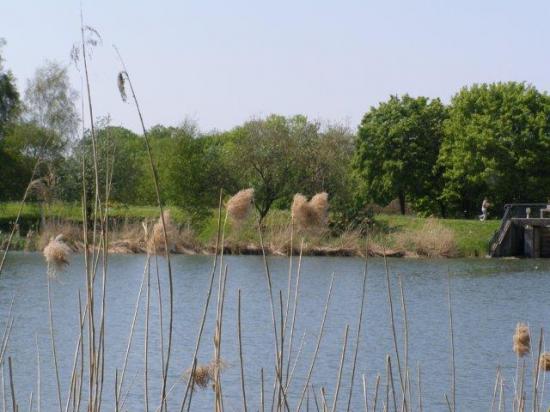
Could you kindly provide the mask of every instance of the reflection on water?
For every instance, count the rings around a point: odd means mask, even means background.
[[[403,279],[409,323],[409,357],[407,361],[412,379],[412,395],[415,400],[417,365],[421,366],[424,410],[442,410],[446,407],[444,393],[450,394],[450,353],[447,296],[447,273],[451,274],[456,353],[457,410],[487,410],[491,402],[496,368],[500,365],[506,376],[506,388],[512,392],[516,364],[511,341],[516,321],[528,322],[534,331],[550,322],[549,282],[550,262],[531,260],[390,260],[390,266],[398,332],[402,336],[402,321],[397,276]],[[330,405],[336,383],[345,325],[350,325],[350,349],[354,346],[364,263],[361,259],[312,257],[303,259],[301,288],[294,346],[298,348],[303,338],[303,350],[297,364],[289,399],[292,405],[296,402],[315,344],[331,274],[336,273],[333,297],[313,381],[317,389],[325,387]],[[244,355],[247,397],[253,411],[258,409],[260,392],[260,369],[266,370],[266,399],[270,402],[273,383],[274,346],[269,300],[261,256],[225,257],[229,269],[223,322],[222,356],[228,365],[223,374],[224,401],[227,410],[241,410],[240,377],[236,333],[237,290],[242,289]],[[46,267],[40,254],[12,253],[0,282],[0,313],[5,324],[11,300],[15,294],[15,323],[8,350],[13,361],[16,393],[21,402],[36,390],[37,367],[36,363],[37,341],[41,359],[41,401],[43,410],[54,410],[57,406],[48,319]],[[135,303],[143,273],[145,257],[116,255],[109,258],[106,333],[107,340],[104,406],[112,410],[115,368],[121,370]],[[207,288],[212,258],[200,256],[174,256],[174,342],[169,384],[176,383],[190,363]],[[363,409],[361,375],[365,374],[371,400],[376,374],[381,373],[381,397],[385,398],[385,355],[394,353],[389,319],[384,267],[381,259],[370,259],[368,270],[366,309],[351,410]],[[63,392],[67,394],[78,330],[78,291],[84,294],[83,257],[75,256],[70,267],[52,281],[54,320]],[[144,309],[142,304],[137,323],[135,339],[127,373],[128,394],[125,405],[128,410],[143,410]],[[158,407],[161,364],[158,322],[153,322],[149,361],[151,409]],[[288,259],[270,258],[275,291],[287,290]],[[207,321],[200,361],[208,362],[213,354],[213,314],[211,310]],[[338,409],[345,408],[348,394],[353,350],[348,349]],[[194,393],[192,410],[212,410],[213,391],[205,390]],[[153,263],[151,298],[151,319],[158,319],[158,297]],[[177,385],[171,394],[169,406],[178,410],[185,386]],[[163,268],[163,262],[159,261],[163,285],[167,284]],[[402,369],[406,362],[402,351]]]

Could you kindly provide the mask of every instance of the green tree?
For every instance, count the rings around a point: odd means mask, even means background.
[[[419,211],[429,213],[438,207],[443,214],[442,204],[437,205],[438,178],[439,174],[435,167],[443,134],[443,122],[446,116],[446,109],[439,99],[429,99],[425,97],[412,97],[405,95],[401,97],[393,96],[386,102],[381,103],[378,107],[372,107],[365,115],[359,128],[357,145],[354,160],[354,168],[363,185],[358,196],[377,203],[386,204],[395,198],[399,199],[401,213],[405,213],[406,200],[412,202]]]
[[[550,96],[524,83],[508,82],[504,83],[482,84],[464,88],[452,98],[449,118],[445,124],[445,137],[441,149],[439,163],[444,170],[445,186],[442,197],[456,213],[478,213],[483,197],[488,196],[498,212],[504,203],[516,202],[545,201],[550,193]]]
[[[166,165],[168,193],[170,201],[180,206],[192,214],[196,221],[210,215],[212,207],[217,207],[220,189],[224,189],[224,193],[231,193],[239,189],[236,180],[223,158],[224,142],[223,136],[216,135],[204,136],[197,135],[184,129],[178,129],[174,137],[175,141],[172,153]]]
[[[25,117],[27,121],[35,123],[41,127],[51,130],[67,141],[76,135],[79,122],[79,117],[75,105],[75,101],[78,97],[78,93],[71,86],[66,67],[63,66],[56,62],[46,62],[43,66],[37,69],[33,79],[28,80],[25,92]]]
[[[276,115],[272,115],[264,119],[257,119],[249,121],[233,130],[229,137],[227,155],[233,171],[239,176],[241,187],[250,186],[255,189],[255,204],[261,219],[265,217],[275,202],[289,199],[295,191],[300,190],[297,182],[307,173],[306,156],[317,136],[318,124],[308,122],[304,116],[296,116],[288,118]]]
[[[1,53],[1,49],[5,44],[5,40],[0,37],[0,141],[2,138],[6,130],[7,126],[11,124],[17,117],[20,111],[20,101],[19,94],[16,87],[14,75],[9,70],[5,70],[3,64],[4,60]]]

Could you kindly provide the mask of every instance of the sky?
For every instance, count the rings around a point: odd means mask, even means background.
[[[501,81],[525,81],[544,91],[550,91],[550,3],[546,0],[457,0],[453,1],[419,0],[280,0],[276,1],[248,0],[82,0],[85,22],[102,34],[103,45],[95,49],[90,65],[94,111],[99,115],[111,115],[112,124],[140,130],[134,107],[121,101],[116,85],[116,75],[121,68],[112,45],[117,46],[124,58],[141,104],[147,128],[159,124],[176,126],[191,119],[204,131],[229,129],[252,118],[276,113],[285,115],[304,114],[315,121],[344,123],[355,129],[365,112],[394,93],[438,97],[447,102],[461,87],[475,83]],[[0,35],[7,43],[2,52],[6,66],[16,77],[21,92],[39,66],[49,59],[68,65],[73,86],[81,91],[81,74],[70,64],[70,48],[80,37],[80,1],[73,0],[1,0],[0,5]]]

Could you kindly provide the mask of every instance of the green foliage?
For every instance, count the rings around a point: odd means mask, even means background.
[[[424,97],[413,98],[406,95],[400,98],[394,95],[387,101],[372,109],[365,115],[359,128],[357,147],[354,160],[354,167],[363,184],[359,195],[370,201],[385,205],[395,198],[399,198],[402,213],[404,213],[406,199],[414,203],[421,212],[432,212],[438,208],[436,201],[440,183],[439,174],[435,167],[443,134],[442,126],[447,111],[439,99],[430,100]]]
[[[288,208],[293,195],[298,192],[308,195],[321,191],[327,191],[331,199],[340,199],[333,203],[343,209],[342,205],[350,198],[349,160],[353,150],[353,136],[347,128],[338,125],[330,126],[323,130],[318,122],[311,122],[304,116],[287,117],[272,115],[264,119],[255,119],[233,130],[228,137],[226,154],[230,168],[238,178],[241,187],[253,187],[255,191],[255,203],[261,218],[265,217],[272,206]]]
[[[7,127],[15,121],[19,114],[21,109],[19,93],[16,86],[13,74],[9,71],[4,70],[3,64],[4,60],[1,54],[1,50],[5,43],[4,39],[0,38],[0,140],[2,139]]]
[[[34,123],[55,133],[66,141],[76,135],[79,122],[79,117],[76,110],[75,101],[78,97],[78,93],[71,86],[68,74],[66,68],[55,62],[47,62],[44,66],[37,68],[33,79],[28,81],[25,93],[25,118],[29,121]]]
[[[485,84],[464,88],[452,99],[449,118],[445,124],[445,137],[439,158],[439,164],[444,171],[445,185],[441,198],[457,213],[466,211],[472,214],[478,213],[483,198],[487,196],[495,206],[495,210],[500,210],[503,203],[545,201],[550,193],[550,97],[537,91],[534,87],[523,83],[505,83]]]

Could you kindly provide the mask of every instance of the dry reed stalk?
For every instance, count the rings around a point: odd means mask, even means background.
[[[149,266],[150,257],[147,255],[146,263],[145,266],[140,286],[134,309],[134,313],[132,319],[129,336],[124,358],[123,366],[120,377],[117,390],[118,394],[118,398],[120,398],[120,395],[124,381],[125,374],[127,367],[130,349],[132,344],[139,307],[144,284]],[[117,403],[117,409],[119,406]]]
[[[543,330],[541,327],[539,338],[538,351],[534,366],[533,389],[533,406],[532,408],[533,412],[536,412],[538,403],[537,399],[538,393],[538,386],[539,382],[540,368],[541,364],[539,360],[542,354],[543,340]]]
[[[5,362],[0,365],[1,370],[1,374],[0,376],[1,380],[2,398],[2,405],[3,407],[2,412],[6,412],[7,410],[6,392],[5,379]]]
[[[226,205],[227,214],[234,223],[239,224],[243,222],[248,216],[250,212],[254,199],[254,189],[249,188],[241,190],[229,199]]]
[[[520,322],[516,326],[515,332],[513,336],[513,350],[518,357],[523,357],[530,352],[530,333],[528,325]]]
[[[221,383],[221,375],[220,377],[222,363],[221,356],[222,331],[223,319],[223,313],[225,298],[226,283],[228,271],[227,264],[224,269],[223,276],[220,275],[220,281],[218,291],[218,307],[216,321],[216,328],[214,338],[214,362],[213,366],[214,372],[214,384],[216,403],[216,411],[221,412],[224,410],[223,403],[223,397]]]
[[[287,374],[286,372],[286,386],[288,389],[289,381],[289,368],[291,360],[293,348],[293,338],[295,329],[295,325],[297,310],[301,272],[301,266],[302,260],[304,239],[302,238],[300,246],[299,258],[298,261],[297,272],[294,290],[294,296],[292,308],[292,319],[290,329],[290,335],[288,349]],[[291,237],[292,239],[293,226],[293,222],[291,225],[292,227]],[[292,262],[292,250],[291,252],[290,258]],[[289,286],[290,284],[290,272],[289,274]],[[289,273],[291,269],[291,263],[290,266]],[[288,304],[287,306],[287,312],[288,310]]]
[[[216,243],[211,272],[210,271],[209,287],[206,295],[201,321],[193,355],[193,362],[191,368],[193,368],[197,361],[197,357],[203,333],[207,315],[213,288],[214,281],[218,260],[218,254],[220,246],[222,211],[223,190],[220,190],[218,211]],[[190,380],[188,380],[184,396],[181,405],[181,411],[183,411],[189,394],[190,386]],[[176,386],[173,384],[169,392]],[[162,398],[166,398],[165,394]]]
[[[150,269],[147,265],[147,278],[146,297],[145,320],[144,347],[144,400],[145,412],[148,412],[149,408],[148,366],[148,357],[149,349],[148,351],[149,335],[150,301]]]
[[[421,385],[421,373],[420,364],[421,363],[417,362],[417,377],[418,397],[418,408],[419,412],[423,412],[422,392]]]
[[[319,402],[318,401],[315,389],[314,388],[313,383],[310,387],[310,390],[312,393],[316,408],[317,412],[320,412]]]
[[[53,311],[52,306],[51,291],[51,287],[50,285],[51,281],[48,275],[47,280],[48,301],[49,317],[50,335],[52,348],[54,367],[55,369],[56,379],[57,399],[60,412],[63,411],[62,407],[61,388],[59,372],[57,353],[56,346],[54,330]]]
[[[260,394],[260,411],[263,412],[265,411],[264,389],[264,371],[262,367],[260,373],[261,377]]]
[[[452,384],[451,388],[452,400],[452,408],[451,412],[456,412],[456,377],[455,354],[454,336],[453,323],[452,306],[451,289],[451,276],[449,272],[448,279],[448,303],[449,325],[450,340],[451,352],[451,380]]]
[[[332,275],[330,284],[325,305],[322,319],[319,331],[315,349],[310,366],[307,373],[306,377],[306,381],[300,397],[299,404],[298,402],[297,412],[299,412],[305,395],[305,391],[307,390],[319,351],[321,341],[323,336],[325,323],[328,310],[330,303],[334,281],[334,272]]]
[[[378,374],[376,378],[375,388],[373,404],[373,412],[376,412],[378,395],[379,389],[380,379],[380,375]]]
[[[490,412],[494,412],[494,409],[496,398],[499,380],[500,378],[500,366],[497,366],[495,383],[493,393],[491,405],[490,410]]]
[[[344,341],[341,353],[340,365],[339,369],[334,397],[331,411],[336,412],[338,397],[342,378],[343,366],[344,368],[345,357],[347,346],[349,327],[349,325],[346,325],[344,336]]]
[[[403,316],[404,334],[404,369],[407,377],[405,380],[405,393],[407,393],[408,397],[402,406],[406,409],[406,405],[412,406],[411,393],[409,374],[408,360],[409,358],[409,333],[408,320],[405,297],[402,279],[402,275],[398,275],[398,281],[400,290],[401,302],[401,307]]]
[[[305,341],[305,331],[302,335],[301,341],[299,347],[296,357],[295,357],[293,365],[291,369],[286,383],[285,390],[288,392],[290,386],[293,378],[296,367],[301,356]]]
[[[504,380],[502,376],[501,377],[500,382],[499,401],[499,412],[505,411],[504,410],[505,399],[504,392]]]
[[[15,388],[13,380],[12,359],[11,357],[8,357],[8,369],[9,373],[10,389],[12,401],[12,411],[16,412],[18,409],[18,405],[16,399]]]
[[[368,406],[367,385],[366,379],[364,374],[363,373],[362,377],[363,397],[365,412],[368,412],[369,410]]]
[[[51,238],[48,244],[43,251],[44,256],[48,265],[53,270],[61,270],[70,263],[70,256],[72,252],[70,248],[63,240],[63,235],[59,235],[55,238]]]
[[[166,224],[164,220],[163,207],[163,203],[161,199],[158,173],[153,158],[152,151],[139,103],[128,71],[120,53],[116,47],[114,47],[116,51],[123,69],[119,77],[127,81],[129,86],[142,128],[145,145],[147,150],[149,163],[153,178],[157,203],[159,209],[163,227],[165,248],[165,255],[167,262],[167,266],[169,285],[169,315],[168,338],[165,366],[163,374],[162,391],[162,399],[166,399],[166,392],[167,380],[170,362],[172,344],[173,324],[173,280],[171,263],[169,251],[169,245],[166,230]]]
[[[273,331],[274,332],[275,352],[276,377],[279,390],[279,395],[281,395],[281,390],[286,405],[287,401],[282,382],[282,371],[279,366],[280,364],[280,360],[279,339],[277,331],[277,326],[273,293],[271,274],[267,260],[263,238],[261,220],[258,213],[257,226],[262,254],[262,258],[267,282],[270,301],[270,306],[271,310]],[[281,323],[281,330],[283,325]]]
[[[387,355],[387,371],[389,386],[391,388],[392,400],[393,398],[394,411],[397,411],[397,404],[395,388],[393,376],[393,372],[392,368],[391,359],[390,355]],[[387,401],[386,406],[387,404],[389,409],[389,404],[388,393],[387,395]]]
[[[84,324],[84,320],[82,316],[81,299],[80,292],[78,293],[79,303],[79,333],[76,346],[75,351],[73,358],[73,363],[70,382],[69,391],[65,408],[65,412],[68,412],[71,400],[74,400],[73,395],[75,393],[77,384],[77,375],[76,370],[79,356],[79,352],[81,344],[83,333]]]
[[[328,412],[328,406],[326,397],[325,388],[323,387],[321,387],[321,390],[320,390],[322,402],[323,412]]]
[[[401,368],[400,358],[398,345],[397,338],[397,334],[396,330],[394,312],[393,303],[389,270],[386,253],[384,248],[384,263],[386,278],[387,297],[388,299],[389,308],[391,325],[394,348],[396,355],[399,377],[400,382],[402,391],[406,390],[405,389]]]
[[[363,319],[363,315],[365,302],[366,286],[368,266],[368,253],[365,253],[365,260],[363,278],[361,293],[361,300],[357,324],[357,331],[355,348],[352,369],[350,382],[350,386],[347,405],[347,411],[349,412],[351,405],[352,396],[353,392],[354,380],[359,348]],[[367,235],[365,247],[365,251],[368,251],[368,235]]]
[[[245,387],[244,364],[243,352],[242,348],[241,317],[241,291],[242,290],[238,289],[238,296],[237,319],[237,331],[239,351],[240,366],[241,378],[241,387],[243,399],[243,411],[247,412],[246,392]]]
[[[163,305],[161,285],[159,269],[158,261],[158,257],[155,255],[156,278],[157,282],[157,289],[159,317],[160,346],[161,371],[164,371],[164,366],[165,362],[164,355],[165,354],[164,347],[164,340],[163,309]],[[164,410],[167,410],[167,406],[166,399],[164,399]],[[163,394],[161,392],[160,396],[161,400],[163,398]]]
[[[36,359],[37,367],[37,412],[41,412],[41,376],[40,359],[40,355],[38,343],[38,338],[36,334],[35,338],[36,350],[37,355]],[[2,388],[3,386],[3,365],[2,367]],[[5,405],[5,401],[4,404],[4,411],[6,410]]]

